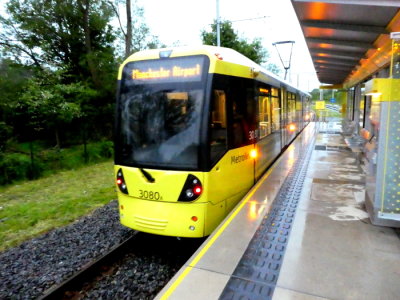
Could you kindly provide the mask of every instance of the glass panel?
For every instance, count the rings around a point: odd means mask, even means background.
[[[360,111],[359,124],[359,128],[363,128],[364,126],[364,122],[365,106],[365,97],[362,97],[361,101],[360,99]]]
[[[269,97],[264,97],[260,96],[259,99],[259,122],[260,138],[262,138],[270,134],[271,132],[271,110]]]
[[[247,137],[246,132],[248,132],[247,127],[246,120],[245,120],[243,112],[240,106],[238,106],[235,101],[233,104],[233,120],[232,124],[233,142],[233,148],[239,147],[245,145],[246,143]]]
[[[275,97],[271,98],[272,110],[272,116],[271,121],[272,119],[272,124],[271,128],[272,132],[279,131],[280,129],[280,111],[279,102],[279,98],[273,98]]]
[[[133,166],[158,167],[168,167],[188,169],[197,169],[199,148],[201,112],[204,99],[204,82],[201,78],[205,76],[202,72],[205,62],[205,57],[184,57],[159,60],[134,62],[127,64],[124,69],[120,92],[118,99],[118,124],[116,142],[116,163]]]
[[[296,122],[295,121],[295,113],[296,109],[295,102],[295,95],[291,93],[288,93],[288,123]]]
[[[211,160],[212,164],[218,160],[225,153],[227,149],[227,131],[226,108],[226,96],[224,91],[220,90],[213,90],[213,97],[211,105],[211,122],[210,126],[211,130],[210,142],[211,150]]]

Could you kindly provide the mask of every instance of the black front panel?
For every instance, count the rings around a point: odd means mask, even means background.
[[[200,128],[203,108],[206,97],[205,88],[209,62],[207,56],[193,56],[191,57],[170,58],[155,60],[141,61],[128,63],[124,68],[117,101],[116,144],[116,151],[115,156],[116,164],[139,167],[191,170],[197,170],[199,166]]]

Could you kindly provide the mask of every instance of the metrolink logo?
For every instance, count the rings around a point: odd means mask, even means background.
[[[246,154],[236,156],[232,156],[231,159],[231,164],[236,164],[244,161],[249,159],[250,157],[249,153],[244,153]]]

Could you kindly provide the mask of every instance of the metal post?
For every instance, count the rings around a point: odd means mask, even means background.
[[[217,46],[219,47],[221,46],[220,33],[220,22],[219,5],[219,0],[216,0],[216,19],[217,25],[216,23],[217,27]]]
[[[281,42],[276,42],[272,44],[276,49],[281,62],[285,70],[284,80],[285,79],[286,81],[287,73],[291,66],[291,60],[292,56],[293,44],[296,42],[294,41],[279,41]],[[283,60],[282,56],[279,50],[278,51],[278,46],[285,45],[287,45],[290,44],[290,49],[289,56],[288,60]]]

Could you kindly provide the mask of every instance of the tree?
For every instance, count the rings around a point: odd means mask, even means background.
[[[88,93],[84,104],[80,108],[84,117],[79,119],[83,128],[80,132],[90,132],[92,137],[105,134],[109,136],[112,129],[113,100],[115,93],[116,83],[117,64],[114,53],[114,42],[117,36],[110,23],[114,16],[113,9],[108,0],[12,0],[8,0],[7,7],[8,16],[0,18],[0,48],[5,56],[23,64],[35,66],[39,77],[42,72],[61,71],[57,76],[60,85],[79,84],[97,92],[95,93]],[[38,85],[39,89],[46,85]]]
[[[64,70],[75,77],[74,81],[89,81],[97,88],[103,88],[109,76],[109,72],[113,67],[113,43],[116,38],[109,23],[113,15],[112,9],[106,0],[28,0],[24,1],[10,0],[7,5],[8,18],[2,17],[0,21],[3,29],[0,35],[0,47],[17,61],[24,63],[33,64],[42,69],[50,67]]]
[[[254,39],[252,42],[249,42],[245,39],[239,37],[238,33],[234,30],[230,21],[220,21],[220,26],[221,46],[233,49],[239,52],[250,59],[258,64],[262,65],[268,60],[269,56],[268,52],[262,45],[262,40],[259,38]],[[203,44],[216,46],[217,42],[217,34],[216,32],[217,24],[215,20],[211,27],[211,33],[204,30],[201,33]],[[272,63],[268,63],[266,66],[267,69],[276,74],[279,74],[280,70],[276,65]]]
[[[250,59],[259,64],[265,62],[268,57],[267,51],[262,47],[260,39],[255,39],[250,43],[245,39],[239,37],[237,32],[233,29],[231,21],[222,21],[220,24],[221,46],[233,49],[241,53]],[[212,28],[211,33],[203,30],[201,34],[202,38],[204,44],[209,45],[216,45],[217,41],[217,36],[216,31],[217,25],[215,20],[211,26]]]
[[[18,103],[19,97],[26,87],[29,79],[32,78],[34,72],[32,68],[17,63],[9,59],[2,59],[0,62],[0,134],[0,153],[5,150],[5,147],[8,141],[13,135],[13,130],[14,126],[12,117],[13,113],[13,107]]]
[[[280,68],[275,64],[270,62],[271,63],[264,64],[264,67],[271,72],[276,75],[282,77],[282,69]]]
[[[149,49],[156,48],[162,46],[160,42],[156,36],[150,34],[150,30],[144,21],[144,9],[138,5],[136,1],[126,0],[116,0],[110,2],[113,8],[114,13],[118,20],[120,27],[120,35],[124,41],[125,48],[124,49],[124,58],[126,58],[133,53],[141,50],[151,48]],[[121,4],[125,4],[126,18],[126,24],[125,27],[122,23],[122,17],[119,8]]]
[[[14,110],[17,115],[25,120],[25,123],[33,135],[34,131],[39,131],[46,127],[54,130],[56,143],[56,147],[60,148],[61,144],[59,132],[60,128],[64,127],[82,115],[81,106],[87,96],[92,97],[93,91],[79,83],[62,84],[60,79],[62,72],[53,72],[45,71],[38,76],[29,80],[25,90],[20,97],[18,102],[14,104]]]

